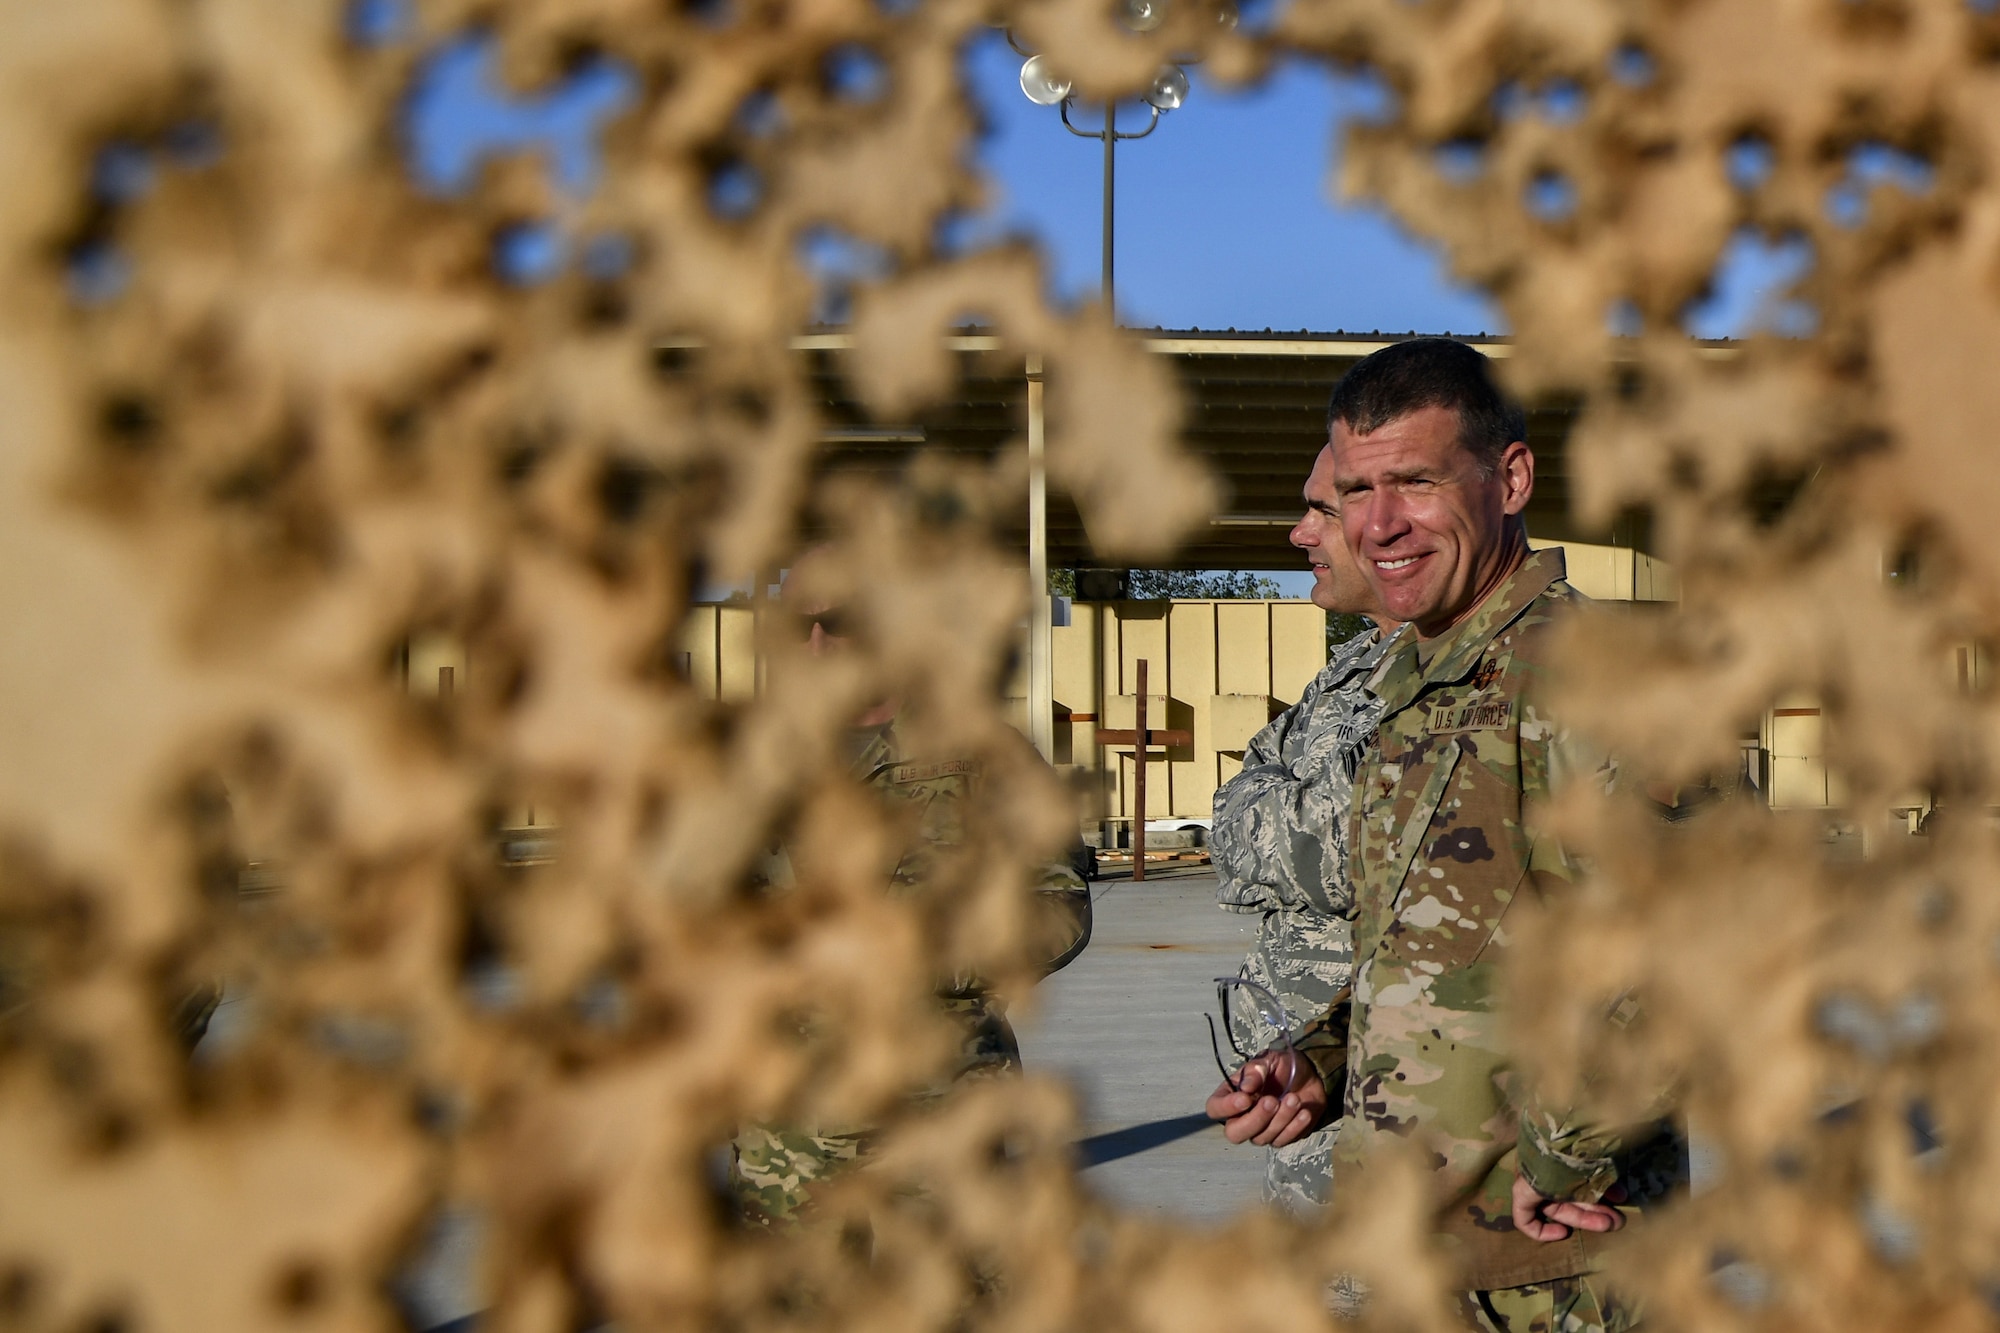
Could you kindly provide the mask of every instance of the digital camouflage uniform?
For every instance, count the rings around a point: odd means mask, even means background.
[[[1511,1187],[1518,1165],[1547,1196],[1596,1202],[1616,1182],[1642,1201],[1663,1191],[1675,1173],[1660,1166],[1677,1148],[1658,1124],[1627,1132],[1590,1126],[1524,1101],[1502,1037],[1495,982],[1507,939],[1503,916],[1517,894],[1559,895],[1576,876],[1562,848],[1532,825],[1537,805],[1570,780],[1611,781],[1611,765],[1589,754],[1544,711],[1546,625],[1582,598],[1567,585],[1560,551],[1532,553],[1465,621],[1433,642],[1421,659],[1413,637],[1394,644],[1376,680],[1385,715],[1355,781],[1351,866],[1356,894],[1355,967],[1350,1007],[1327,1015],[1301,1043],[1332,1089],[1342,1089],[1345,1121],[1334,1151],[1335,1184],[1363,1166],[1381,1135],[1419,1138],[1437,1155],[1440,1236],[1454,1253],[1471,1296],[1512,1327],[1520,1310],[1564,1305],[1566,1333],[1624,1326],[1589,1279],[1599,1238],[1583,1231],[1549,1244],[1528,1239],[1511,1222]]]
[[[970,761],[910,762],[894,719],[881,726],[854,730],[852,772],[894,806],[915,806],[916,826],[909,849],[891,875],[896,891],[915,892],[929,879],[936,850],[962,842],[965,803],[977,793],[978,766]],[[764,1223],[793,1216],[807,1201],[812,1184],[866,1155],[869,1130],[757,1125],[743,1128],[734,1140],[730,1181],[735,1201],[745,1218]],[[999,1001],[969,976],[941,979],[938,1002],[962,1027],[962,1057],[953,1081],[1000,1074],[1021,1068],[1018,1042]],[[1070,865],[1057,863],[1042,868],[1036,886],[1044,933],[1050,937],[1048,972],[1070,961],[1088,940],[1091,916],[1088,886]]]
[[[1381,716],[1381,704],[1367,688],[1367,678],[1383,659],[1389,640],[1373,629],[1335,648],[1332,658],[1296,703],[1257,734],[1245,751],[1242,770],[1216,791],[1211,849],[1219,880],[1218,902],[1226,910],[1263,915],[1257,942],[1239,971],[1278,995],[1295,1034],[1327,1009],[1348,982],[1352,964],[1352,893],[1347,864],[1347,831],[1352,780],[1363,748]],[[1287,1146],[1268,1149],[1265,1199],[1301,1216],[1330,1202],[1330,1155],[1338,1126],[1336,1121]],[[1234,1005],[1229,1016],[1234,1041],[1245,1052],[1255,1053],[1277,1044],[1278,1031],[1251,1005]]]

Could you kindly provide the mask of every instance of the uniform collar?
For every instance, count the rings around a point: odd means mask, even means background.
[[[1434,643],[1427,666],[1419,664],[1414,633],[1402,641],[1390,659],[1403,669],[1395,673],[1401,679],[1384,681],[1385,687],[1403,696],[1392,701],[1392,709],[1408,703],[1426,686],[1457,680],[1472,670],[1497,635],[1555,583],[1566,577],[1564,551],[1554,547],[1532,552],[1468,617]]]
[[[848,758],[851,772],[858,777],[864,778],[886,764],[897,761],[901,751],[896,718],[892,718],[878,726],[849,728],[845,734],[844,751]]]
[[[1348,640],[1336,645],[1323,672],[1324,679],[1329,686],[1336,685],[1353,674],[1373,668],[1396,636],[1392,635],[1385,636],[1379,627],[1371,624],[1370,628]]]
[[[1381,685],[1400,645],[1414,640],[1413,632],[1407,625],[1399,625],[1394,632],[1386,634],[1377,626],[1336,647],[1318,678],[1318,687],[1322,693],[1330,693],[1355,684],[1372,697],[1380,697]]]

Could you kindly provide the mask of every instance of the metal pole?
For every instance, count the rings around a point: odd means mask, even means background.
[[[758,581],[751,603],[755,649],[753,673],[753,693],[760,698],[764,695],[767,684],[769,652],[774,641],[772,636],[777,633],[778,590],[781,570],[774,568],[759,568],[756,576]],[[720,616],[718,612],[718,694],[721,680],[720,633]]]
[[[1107,98],[1105,108],[1103,192],[1102,282],[1103,296],[1107,311],[1115,322],[1114,273],[1114,192],[1116,128],[1114,99]]]
[[[1145,877],[1145,827],[1147,752],[1149,742],[1147,713],[1148,663],[1146,659],[1138,659],[1136,666],[1134,803],[1132,842],[1133,846],[1133,881],[1143,881]]]
[[[1046,761],[1054,763],[1054,742],[1051,604],[1048,588],[1047,512],[1042,360],[1038,354],[1027,358],[1029,490],[1028,576],[1030,583],[1028,650],[1028,684],[1029,738]]]

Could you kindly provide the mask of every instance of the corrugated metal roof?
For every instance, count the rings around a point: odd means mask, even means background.
[[[1139,330],[1149,349],[1172,358],[1189,402],[1183,439],[1221,477],[1225,490],[1217,519],[1172,562],[1179,568],[1298,569],[1301,558],[1286,538],[1301,509],[1300,489],[1325,436],[1325,406],[1333,386],[1353,361],[1414,334]],[[969,329],[946,340],[961,355],[960,382],[952,399],[908,422],[870,422],[846,384],[839,362],[853,340],[842,330],[817,331],[794,341],[799,350],[812,355],[821,408],[830,424],[820,466],[827,471],[897,472],[923,447],[983,458],[1026,436],[1026,381],[1003,361],[1001,339],[982,330]],[[1528,515],[1531,532],[1550,539],[1604,540],[1606,534],[1576,532],[1569,523],[1566,446],[1571,420],[1571,405],[1553,402],[1530,411],[1530,442],[1537,456],[1537,491]],[[1095,564],[1080,517],[1068,498],[1052,492],[1050,502],[1050,561],[1056,567]],[[1508,340],[1484,335],[1462,339],[1497,357],[1510,353]],[[1646,547],[1649,534],[1638,528],[1618,533],[1621,544]]]

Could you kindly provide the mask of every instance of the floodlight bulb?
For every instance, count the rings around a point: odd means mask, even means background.
[[[1165,21],[1167,0],[1123,0],[1119,17],[1121,24],[1131,31],[1143,33],[1157,29]]]
[[[1073,84],[1055,72],[1045,56],[1036,55],[1025,61],[1020,74],[1020,85],[1025,96],[1036,105],[1049,106],[1063,102],[1069,95]]]
[[[1161,111],[1171,111],[1183,105],[1189,91],[1189,80],[1180,66],[1169,64],[1161,68],[1150,87],[1142,96],[1144,101]]]

